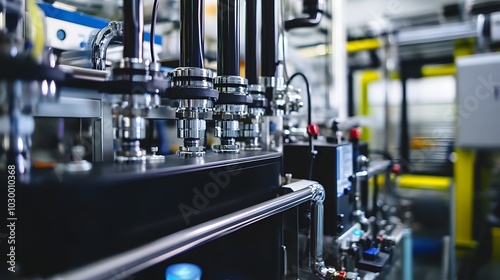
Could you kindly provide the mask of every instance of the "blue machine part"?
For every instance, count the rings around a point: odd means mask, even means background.
[[[380,251],[379,249],[375,248],[371,248],[366,250],[363,252],[363,258],[367,260],[372,260],[372,261],[376,259]]]
[[[197,280],[201,279],[201,276],[202,272],[200,267],[196,265],[188,263],[181,263],[177,264],[174,264],[167,267],[165,274],[166,280]]]
[[[337,197],[340,197],[344,195],[346,189],[350,190],[352,184],[349,178],[353,173],[352,159],[353,155],[352,149],[352,145],[343,145],[338,147],[336,152],[337,154],[336,158],[337,190]]]
[[[364,230],[358,229],[354,229],[353,234],[354,235],[360,237],[362,236],[364,232],[362,231]]]
[[[86,14],[81,12],[65,10],[43,2],[38,2],[39,7],[42,9],[46,16],[47,28],[47,38],[49,46],[55,48],[65,50],[83,50],[85,49],[90,38],[100,29],[106,27],[109,23],[109,21],[104,19]],[[155,35],[154,40],[155,45],[162,46],[162,36],[158,35]],[[144,32],[144,42],[150,42],[150,32]]]

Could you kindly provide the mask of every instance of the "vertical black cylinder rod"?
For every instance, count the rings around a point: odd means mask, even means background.
[[[258,84],[258,53],[257,28],[258,24],[257,19],[257,0],[246,0],[246,17],[245,52],[245,75],[248,80],[248,84]]]
[[[277,65],[278,43],[278,18],[276,14],[275,0],[262,0],[262,10],[261,55],[261,76],[266,77],[274,77]]]
[[[137,58],[141,60],[143,59],[143,30],[144,26],[143,15],[143,0],[125,0],[123,4],[124,22],[124,34],[123,43],[124,47],[123,52],[123,58]]]
[[[217,12],[218,24],[218,39],[217,71],[219,76],[226,75],[232,75],[239,76],[240,72],[239,61],[240,57],[239,48],[240,31],[239,33],[239,0],[218,0],[218,8]]]
[[[204,64],[204,0],[181,0],[180,28],[181,34],[180,66],[185,67],[192,67],[203,68]]]

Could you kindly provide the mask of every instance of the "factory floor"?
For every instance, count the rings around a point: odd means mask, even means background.
[[[415,255],[413,265],[414,263],[413,279],[418,280],[435,280],[442,279],[442,273],[443,273],[440,260],[436,262],[436,260],[432,258],[428,258],[420,256],[416,256]]]
[[[449,215],[449,195],[445,192],[440,192],[425,190],[405,190],[399,193],[404,200],[409,200],[411,205],[413,248],[414,257],[413,268],[413,279],[418,280],[425,280],[450,279],[445,272],[443,268],[444,258],[448,256],[443,254],[443,237],[448,236],[450,232]],[[469,269],[471,265],[471,256],[467,257],[458,257],[455,264],[456,272],[456,279],[460,280],[500,280],[500,260],[490,260],[480,267],[475,277],[471,279],[466,279],[463,273]]]
[[[481,267],[476,278],[477,279],[499,280],[500,280],[500,260],[493,260]]]
[[[449,195],[447,191],[441,191],[422,189],[413,189],[397,188],[397,195],[400,205],[405,205],[406,210],[410,212],[404,214],[409,217],[412,231],[413,253],[413,279],[418,280],[434,280],[443,279],[443,237],[448,236],[450,227],[449,220]]]
[[[436,280],[440,279],[447,280],[446,277],[443,277],[443,270],[441,261],[436,261],[435,259],[416,256],[414,259],[414,268],[413,279],[418,280]],[[466,279],[469,280],[500,280],[500,260],[492,260],[487,263],[480,268],[477,275],[474,279]],[[458,260],[459,266],[460,268],[460,260]],[[462,265],[466,265],[463,262]]]

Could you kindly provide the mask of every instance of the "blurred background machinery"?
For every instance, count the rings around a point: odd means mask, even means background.
[[[375,0],[244,0],[133,0],[79,1],[2,0],[0,4],[0,153],[8,233],[0,232],[0,252],[6,258],[0,274],[1,279],[177,279],[182,272],[194,279],[494,279],[499,275],[500,245],[500,172],[498,108],[500,104],[500,1],[446,0],[435,1]]]

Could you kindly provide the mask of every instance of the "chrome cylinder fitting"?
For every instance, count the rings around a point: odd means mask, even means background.
[[[262,150],[261,138],[263,117],[267,106],[267,100],[265,97],[265,88],[261,85],[255,84],[249,86],[248,92],[252,98],[252,104],[248,104],[248,113],[245,117],[240,120],[240,138],[239,140],[243,143],[242,148],[244,150]]]
[[[119,100],[114,100],[112,112],[113,116],[113,127],[115,140],[117,143],[116,160],[121,162],[128,161],[142,161],[146,160],[146,150],[140,147],[140,141],[146,138],[146,118],[150,109],[160,105],[160,100],[157,94],[146,88],[145,83],[159,77],[159,65],[148,61],[142,61],[137,58],[125,58],[115,64],[111,79],[112,82],[125,82],[135,83],[135,85],[122,94],[115,94]]]
[[[214,109],[213,119],[215,120],[214,136],[220,138],[220,144],[216,144],[211,147],[216,153],[239,153],[240,149],[240,145],[236,142],[236,138],[241,137],[240,130],[240,122],[248,113],[248,105],[252,100],[247,91],[248,84],[247,79],[237,76],[219,76],[215,78],[214,86],[220,93],[219,99]]]
[[[206,120],[213,108],[215,101],[218,97],[218,92],[213,89],[213,83],[214,75],[212,71],[207,69],[192,67],[179,67],[169,73],[170,80],[170,88],[167,89],[167,96],[173,101],[173,105],[176,109],[177,125],[177,137],[184,139],[184,146],[180,146],[177,155],[182,157],[201,156],[205,155],[205,148],[201,141],[205,137],[206,127]]]
[[[0,168],[7,169],[15,168],[16,174],[20,181],[28,181],[31,167],[31,138],[35,128],[35,123],[33,113],[35,107],[42,96],[41,83],[37,81],[25,81],[15,80],[13,81],[0,81],[0,100],[3,100],[0,106]]]

